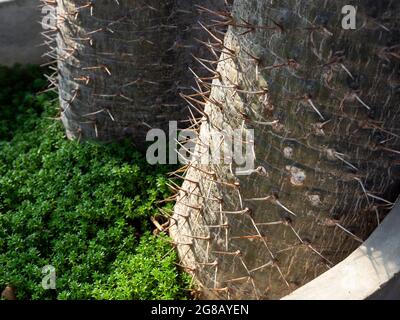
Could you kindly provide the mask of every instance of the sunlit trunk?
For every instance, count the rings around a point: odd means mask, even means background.
[[[342,9],[349,1],[265,0],[236,0],[228,33],[219,49],[223,51],[212,88],[200,129],[197,152],[205,152],[209,147],[214,154],[223,148],[224,143],[210,143],[210,138],[242,128],[244,142],[252,146],[252,139],[245,135],[246,130],[254,129],[255,168],[246,175],[239,175],[235,163],[202,164],[195,160],[189,165],[171,223],[171,235],[175,241],[183,264],[196,278],[203,298],[266,299],[280,298],[326,271],[353,251],[381,221],[399,193],[400,161],[399,19],[400,1],[363,1],[357,3],[356,30],[346,30],[342,25]]]
[[[224,7],[224,1],[194,0],[187,1],[177,0],[101,0],[94,2],[83,0],[58,0],[58,59],[59,89],[61,101],[62,117],[68,138],[91,139],[108,142],[129,137],[141,148],[149,128],[159,128],[167,130],[169,121],[187,120],[189,113],[178,94],[182,91],[187,91],[192,85],[189,67],[196,68],[192,54],[202,56],[200,43],[194,38],[203,39],[208,36],[197,22],[203,18],[198,12],[197,4],[219,9]]]

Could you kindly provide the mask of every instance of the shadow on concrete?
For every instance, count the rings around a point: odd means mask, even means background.
[[[40,64],[45,61],[41,56],[49,48],[39,45],[44,42],[44,37],[42,37],[41,32],[44,31],[40,23],[42,16],[40,5],[40,1],[36,0],[0,0],[0,65],[5,65],[10,66],[16,63],[25,64]]]

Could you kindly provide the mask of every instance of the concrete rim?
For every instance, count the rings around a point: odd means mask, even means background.
[[[393,209],[381,224],[365,242],[346,259],[331,269],[312,281],[298,289],[281,300],[354,300],[377,299],[400,299],[400,197]]]

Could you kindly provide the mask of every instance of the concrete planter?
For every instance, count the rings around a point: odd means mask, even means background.
[[[377,299],[393,299],[400,300],[400,199],[386,219],[362,245],[346,259],[319,277],[282,299],[284,300],[354,300]]]
[[[40,64],[45,61],[41,56],[48,49],[44,46],[39,45],[44,41],[40,33],[43,31],[40,22],[42,20],[39,0],[0,0],[0,65],[6,65],[10,66],[16,63],[27,64],[27,63]]]

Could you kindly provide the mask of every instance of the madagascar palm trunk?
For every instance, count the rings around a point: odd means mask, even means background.
[[[360,245],[381,220],[399,193],[400,163],[399,21],[400,1],[357,1],[357,30],[347,30],[342,27],[342,7],[348,4],[348,0],[330,1],[287,0],[236,0],[225,41],[219,47],[222,53],[211,92],[199,132],[196,157],[187,167],[186,178],[179,194],[170,230],[185,268],[196,277],[203,298],[264,299],[280,298],[324,272],[339,262]],[[204,160],[209,148],[212,154],[227,152],[223,142],[211,139],[224,132],[229,135],[237,128],[254,131],[255,168],[246,175],[238,175],[237,166],[221,162],[206,164]],[[252,138],[243,134],[243,142],[251,146]]]
[[[69,138],[92,139],[103,141],[111,141],[129,137],[133,138],[138,147],[142,147],[149,128],[168,129],[168,121],[186,120],[188,115],[187,108],[183,105],[178,93],[191,87],[188,68],[194,64],[191,54],[201,55],[199,43],[194,38],[203,39],[206,33],[198,24],[196,4],[211,6],[209,0],[193,0],[189,1],[173,0],[100,0],[95,2],[86,0],[58,0],[58,67],[62,120]],[[217,0],[212,5],[216,10],[224,7],[224,0]]]

